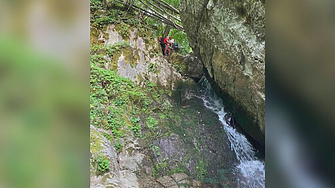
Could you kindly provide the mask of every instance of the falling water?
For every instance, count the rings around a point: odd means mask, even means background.
[[[256,157],[256,153],[254,149],[250,143],[244,135],[240,133],[234,128],[229,125],[230,118],[225,118],[227,112],[224,111],[224,106],[222,100],[215,94],[207,80],[205,80],[201,83],[203,88],[198,96],[194,96],[202,99],[204,103],[205,107],[211,110],[218,115],[219,119],[222,124],[230,142],[231,148],[235,153],[239,163],[236,167],[236,171],[240,187],[253,188],[265,188],[265,164]]]

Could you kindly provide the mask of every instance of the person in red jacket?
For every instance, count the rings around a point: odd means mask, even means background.
[[[164,42],[165,46],[165,55],[170,55],[171,51],[170,52],[171,44],[169,43],[169,39],[170,41],[172,39],[171,35],[170,37],[166,37],[163,42]]]
[[[171,37],[167,37],[163,39],[165,40],[163,42],[166,44],[168,44],[169,39],[173,38]]]

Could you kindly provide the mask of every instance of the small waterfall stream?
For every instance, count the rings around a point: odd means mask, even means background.
[[[247,188],[265,188],[265,163],[257,158],[255,150],[251,144],[243,134],[239,133],[236,129],[229,125],[230,117],[226,118],[224,117],[228,114],[224,110],[224,106],[222,100],[215,94],[206,78],[202,83],[202,88],[199,94],[195,95],[195,97],[202,99],[205,107],[211,110],[218,115],[219,120],[222,124],[230,142],[231,148],[235,153],[239,163],[236,167],[235,171],[237,178],[238,183],[240,187]]]

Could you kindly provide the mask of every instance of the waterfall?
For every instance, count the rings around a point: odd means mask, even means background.
[[[256,152],[254,148],[244,135],[240,133],[228,123],[232,117],[225,118],[227,112],[224,111],[224,106],[222,100],[215,94],[206,78],[202,83],[202,88],[200,92],[195,97],[202,99],[205,107],[211,110],[218,115],[219,121],[221,122],[230,142],[231,149],[235,152],[237,158],[239,163],[235,169],[237,176],[238,183],[240,187],[253,188],[265,188],[265,163],[260,160],[256,157]]]

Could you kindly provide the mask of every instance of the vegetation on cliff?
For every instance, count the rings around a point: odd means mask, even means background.
[[[146,16],[142,16],[135,10],[129,10],[121,5],[110,4],[106,5],[100,1],[91,1],[91,42],[90,81],[90,122],[94,129],[91,135],[91,175],[96,182],[99,177],[115,178],[119,176],[109,174],[128,169],[135,160],[137,171],[130,172],[136,174],[140,171],[141,178],[135,181],[145,185],[153,185],[158,182],[161,186],[161,180],[177,176],[185,177],[211,184],[231,185],[231,167],[235,158],[228,145],[227,138],[216,117],[212,112],[207,110],[199,99],[187,97],[188,93],[193,93],[197,91],[198,86],[191,76],[195,72],[197,78],[202,76],[202,63],[191,58],[184,58],[179,54],[169,58],[170,62],[161,57],[158,41],[158,37],[166,30],[179,43],[184,47],[178,53],[185,54],[190,52],[186,35],[183,31],[174,28],[170,28],[166,24]],[[188,182],[172,182],[181,185],[191,185],[195,182]],[[112,147],[113,156],[104,151],[107,147]],[[218,176],[218,170],[226,173]],[[193,62],[192,69],[186,68]],[[199,188],[205,185],[198,182]],[[187,60],[187,64],[183,64]]]
[[[91,12],[91,26],[98,29],[102,29],[111,24],[118,24],[121,33],[125,38],[129,37],[129,28],[134,27],[139,28],[141,35],[147,36],[150,32],[150,38],[158,40],[158,36],[172,36],[179,45],[180,47],[179,53],[184,54],[184,55],[190,53],[192,50],[189,44],[186,33],[181,29],[175,27],[176,24],[182,27],[182,23],[180,22],[179,13],[170,10],[163,6],[149,6],[148,3],[143,3],[137,0],[130,4],[120,3],[119,1],[105,2],[105,3],[101,0],[90,0]],[[180,0],[169,0],[165,2],[175,9],[178,9],[180,5]],[[172,14],[177,20],[172,21],[168,22],[161,18],[170,17],[162,14]],[[161,14],[160,18],[153,16],[154,12],[152,11],[157,11],[157,14]],[[149,14],[145,13],[145,9],[151,13]],[[140,9],[134,7],[136,7],[142,8]],[[154,2],[150,2],[151,4]]]

